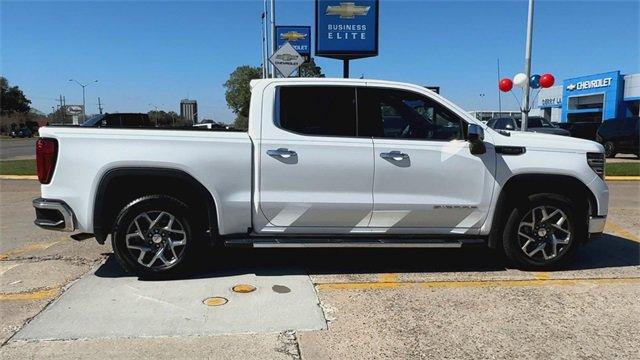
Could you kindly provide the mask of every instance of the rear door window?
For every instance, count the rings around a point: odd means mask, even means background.
[[[357,136],[355,91],[355,87],[329,86],[283,86],[278,89],[276,124],[280,128],[300,134],[319,136],[344,136],[353,137]]]

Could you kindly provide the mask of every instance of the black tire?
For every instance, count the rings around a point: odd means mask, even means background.
[[[125,206],[117,217],[111,237],[113,250],[116,258],[126,271],[133,273],[141,277],[172,277],[187,273],[195,263],[203,242],[195,236],[201,228],[195,217],[190,214],[189,208],[186,204],[175,198],[163,195],[149,195],[137,199]],[[127,234],[130,234],[138,228],[145,236],[143,237],[133,235],[129,241],[132,246],[144,247],[149,249],[143,256],[142,262],[151,262],[150,266],[145,266],[137,260],[143,251],[127,247]],[[186,239],[186,244],[174,246],[173,253],[169,244],[173,241],[181,241]],[[148,227],[149,223],[148,218],[155,220],[160,226]],[[163,247],[161,258],[153,258]],[[174,217],[173,223],[169,226],[170,216]],[[155,243],[156,238],[150,234],[160,238],[159,243]],[[167,264],[166,259],[175,262]],[[138,223],[136,229],[135,219]],[[177,233],[183,231],[184,235]],[[149,214],[145,218],[143,214]]]
[[[605,156],[608,158],[614,158],[616,155],[617,154],[615,146],[612,141],[608,141],[603,144],[605,151]]]
[[[587,215],[586,210],[581,208],[568,198],[555,194],[536,194],[521,200],[513,208],[507,220],[503,234],[503,246],[506,256],[516,267],[529,270],[541,270],[555,268],[567,262],[574,254],[580,242],[587,237]],[[548,250],[550,257],[553,253],[551,236],[558,234],[556,229],[550,226],[540,226],[546,229],[542,232],[553,231],[546,239],[545,252],[539,251],[532,257],[528,256],[523,249],[524,246],[531,254],[537,246],[545,242],[542,237],[535,236],[540,228],[532,228],[528,235],[538,242],[534,242],[525,247],[528,238],[519,234],[521,223],[529,222],[532,209],[539,211],[542,206],[561,210],[560,216],[564,215],[567,229],[570,233],[568,244],[558,246],[556,255],[549,259],[545,259]],[[528,225],[523,227],[523,232],[527,232]],[[556,218],[552,218],[546,223],[550,224]],[[560,230],[559,235],[567,235]]]

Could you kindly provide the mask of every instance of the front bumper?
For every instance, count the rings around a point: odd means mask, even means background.
[[[588,230],[589,234],[589,238],[592,238],[600,236],[604,231],[605,226],[606,222],[606,216],[590,216],[589,219],[589,226]]]
[[[71,209],[64,201],[39,198],[32,201],[32,203],[36,213],[36,217],[34,224],[44,229],[70,232],[76,230],[73,211]]]

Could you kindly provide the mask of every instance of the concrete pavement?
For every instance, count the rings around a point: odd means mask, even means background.
[[[0,307],[4,340],[22,328],[0,351],[2,359],[43,358],[207,358],[252,359],[449,358],[635,358],[640,350],[640,329],[636,319],[640,317],[640,203],[638,182],[611,182],[610,216],[605,237],[586,244],[572,263],[561,271],[533,272],[510,269],[499,256],[482,249],[447,250],[401,249],[231,250],[211,253],[210,261],[196,274],[186,279],[161,282],[140,280],[123,274],[111,259],[109,246],[99,246],[92,240],[77,242],[63,238],[22,240],[28,227],[7,227],[2,233],[15,239],[0,256]],[[32,220],[29,203],[18,202],[12,205],[23,210],[0,207],[0,217],[15,223]],[[25,198],[35,195],[38,187],[0,182],[0,196],[7,188]],[[228,304],[207,309],[201,302],[206,295],[227,297]],[[229,287],[240,282],[257,286],[256,293],[234,294]],[[318,329],[301,323],[326,324]]]

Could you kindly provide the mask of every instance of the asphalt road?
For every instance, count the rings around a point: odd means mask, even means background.
[[[24,139],[4,139],[0,140],[0,160],[14,160],[31,159],[35,158],[35,146],[36,138],[26,138]]]
[[[92,240],[77,242],[55,233],[49,236],[33,232],[30,199],[38,194],[36,182],[1,180],[0,185],[2,231],[0,261],[0,343],[12,338],[0,348],[1,359],[42,358],[125,358],[221,358],[238,359],[483,358],[553,358],[557,359],[602,358],[635,359],[640,351],[640,199],[640,182],[611,182],[610,216],[605,236],[582,247],[573,262],[559,271],[531,272],[512,269],[497,255],[482,249],[448,250],[403,249],[285,250],[213,250],[198,272],[186,279],[153,282],[124,274],[111,255],[109,245],[99,246]],[[229,300],[226,304],[215,308],[203,305],[204,297],[219,296]],[[236,293],[230,288],[237,284],[253,284],[257,289],[249,294]],[[24,226],[5,226],[6,221]]]

